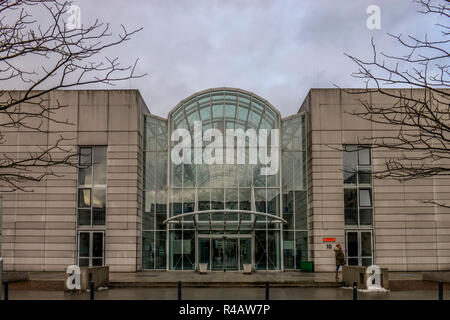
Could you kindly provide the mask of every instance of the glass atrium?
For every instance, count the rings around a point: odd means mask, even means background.
[[[201,264],[211,271],[242,271],[246,263],[256,270],[280,270],[299,269],[301,261],[308,260],[306,153],[305,114],[298,114],[282,120],[280,114],[269,102],[252,93],[238,89],[219,88],[204,91],[193,95],[179,103],[169,114],[168,120],[147,114],[145,120],[144,155],[144,183],[142,229],[142,261],[144,270],[158,269],[173,270],[198,270]],[[200,121],[203,134],[209,129],[217,129],[225,135],[227,129],[257,130],[266,129],[269,134],[267,138],[267,150],[254,147],[246,136],[244,149],[234,145],[234,161],[212,164],[200,163],[194,160],[195,150],[191,152],[192,162],[177,164],[171,160],[171,153],[178,141],[171,141],[171,134],[178,129],[186,129],[193,138],[195,121]],[[261,162],[252,163],[248,160],[252,152],[265,152],[269,149],[278,156],[279,170],[273,175],[261,175]],[[279,129],[279,149],[271,143],[272,131]],[[200,154],[204,153],[210,142],[202,141]],[[245,164],[237,160],[240,151],[245,157]],[[191,147],[199,146],[192,142]]]

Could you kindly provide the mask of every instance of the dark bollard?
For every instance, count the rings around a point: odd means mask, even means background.
[[[3,282],[2,278],[3,272],[3,260],[0,256],[0,300],[2,300],[3,292]],[[1,229],[1,225],[0,227]]]
[[[94,298],[95,284],[92,280],[90,283],[90,300],[94,300]]]
[[[181,281],[178,281],[178,300],[181,301],[182,299],[182,285]]]
[[[353,282],[353,300],[357,300],[357,282]]]
[[[8,284],[8,282],[6,279],[4,282],[4,299],[5,301],[9,300]]]
[[[265,298],[266,300],[270,300],[269,292],[270,286],[270,285],[269,281],[266,281],[265,290]]]
[[[438,298],[439,300],[443,300],[443,282],[441,279],[438,284]]]

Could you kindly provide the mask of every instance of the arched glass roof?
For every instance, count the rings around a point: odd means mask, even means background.
[[[191,223],[196,220],[200,226],[209,225],[210,229],[219,225],[228,227],[234,224],[240,228],[254,226],[257,221],[284,221],[275,217],[280,215],[280,177],[279,172],[269,176],[261,175],[260,171],[264,165],[260,163],[249,163],[249,154],[257,149],[249,144],[246,136],[246,147],[238,152],[244,152],[245,163],[238,164],[236,160],[237,154],[237,145],[234,146],[235,163],[196,164],[192,163],[177,164],[171,163],[169,171],[169,190],[170,218],[172,222],[181,221]],[[169,112],[169,137],[175,129],[186,129],[190,131],[192,140],[194,135],[194,124],[197,120],[202,122],[203,132],[209,129],[218,129],[224,136],[226,129],[254,129],[257,133],[261,129],[268,130],[267,144],[271,144],[271,129],[279,129],[281,125],[281,115],[269,102],[250,92],[239,89],[227,88],[215,88],[196,93],[185,99]],[[169,151],[179,142],[169,140]],[[208,145],[208,141],[203,141],[203,150]],[[278,151],[271,149],[271,154]],[[191,155],[193,161],[194,152]]]
[[[189,130],[193,136],[195,121],[202,121],[203,131],[212,128],[216,128],[223,132],[227,129],[243,129],[244,131],[251,128],[256,130],[263,129],[267,129],[270,137],[270,129],[276,129],[280,128],[281,117],[279,112],[267,101],[253,93],[241,89],[229,88],[215,88],[202,91],[194,94],[180,102],[177,106],[170,111],[169,115],[170,131],[181,128]],[[226,181],[235,179],[232,174],[227,174],[223,171],[237,170],[239,176],[242,181],[247,180],[246,185],[252,185],[252,179],[251,169],[257,172],[261,169],[257,166],[242,165],[238,166],[228,166],[216,165],[213,169],[201,166],[197,167],[197,186],[207,185],[211,180],[220,185],[233,185],[233,181]],[[184,171],[185,178],[191,176],[194,181],[195,174],[193,171],[194,166],[185,166]],[[265,177],[261,177],[260,181],[253,181],[255,184],[265,185]],[[248,158],[248,148],[245,157]]]
[[[193,122],[201,120],[205,131],[207,128],[229,129],[241,129],[245,130],[249,128],[260,129],[269,129],[279,128],[280,114],[270,103],[253,93],[239,89],[229,88],[215,88],[196,93],[180,102],[169,114],[169,119],[171,122],[171,129],[184,128],[193,131]]]

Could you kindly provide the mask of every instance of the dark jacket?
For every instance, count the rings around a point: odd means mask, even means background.
[[[345,256],[343,250],[337,247],[334,248],[335,254],[336,266],[340,266],[345,264]]]

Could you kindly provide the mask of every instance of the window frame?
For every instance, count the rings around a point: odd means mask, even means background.
[[[81,160],[82,154],[83,149],[90,149],[90,165],[84,164],[82,168],[80,165],[77,171],[77,180],[76,219],[77,228],[81,229],[104,228],[106,227],[106,209],[107,199],[108,167],[107,163],[108,157],[108,146],[102,145],[94,146],[78,146],[78,163],[80,164]],[[94,175],[95,167],[94,158],[95,148],[105,148],[105,184],[96,184]],[[101,190],[103,189],[105,193],[104,224],[94,224],[94,211],[93,196],[95,190]],[[90,196],[90,207],[80,207],[79,199],[80,195],[80,190],[89,190]],[[80,184],[80,168],[85,169],[90,169],[91,183],[89,184]],[[90,210],[90,224],[86,224],[80,225],[79,214],[80,210]]]
[[[358,266],[363,266],[362,261],[364,259],[371,259],[371,265],[375,264],[375,248],[374,233],[373,229],[345,229],[345,245],[346,253],[345,257],[347,266],[349,265],[348,263],[349,259],[358,259]],[[350,256],[348,250],[348,233],[357,233],[357,256]],[[371,249],[371,256],[362,256],[362,233],[370,233]]]
[[[372,150],[370,146],[366,145],[343,145],[343,152],[356,152],[356,183],[346,183],[343,175],[343,189],[345,195],[345,190],[356,189],[357,193],[357,224],[346,224],[345,213],[347,208],[344,195],[344,223],[346,228],[350,228],[373,229],[374,221],[374,206],[373,183],[373,178],[370,179],[370,184],[360,184],[359,178],[360,168],[365,169],[366,174],[368,168],[371,175],[372,173]],[[371,209],[371,224],[361,224],[361,209]],[[369,149],[369,161],[370,165],[365,164],[360,166],[359,155],[361,149]],[[369,190],[369,197],[371,202],[371,206],[361,206],[360,195],[361,190]],[[344,157],[343,153],[343,168],[345,168]]]
[[[77,260],[76,264],[80,267],[80,243],[80,237],[82,233],[90,234],[89,235],[89,258],[88,256],[89,262],[88,267],[93,267],[92,263],[93,259],[102,259],[102,263],[101,266],[105,266],[105,241],[106,239],[104,230],[79,230],[77,233]],[[93,246],[94,248],[93,241],[93,235],[96,233],[101,233],[102,235],[102,256],[100,257],[94,257],[93,254]],[[86,256],[81,258],[86,259]]]

